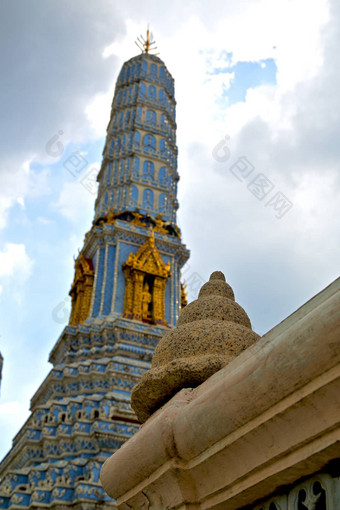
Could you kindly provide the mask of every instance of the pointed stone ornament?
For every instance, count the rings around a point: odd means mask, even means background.
[[[143,375],[142,379],[133,389],[131,399],[131,405],[140,421],[144,422],[160,407],[182,388],[196,387],[231,361],[243,351],[259,339],[259,335],[252,331],[249,318],[241,306],[235,302],[232,288],[226,283],[224,273],[217,271],[211,274],[209,281],[202,286],[198,299],[187,305],[181,313],[176,327],[163,336],[154,352],[151,369]]]

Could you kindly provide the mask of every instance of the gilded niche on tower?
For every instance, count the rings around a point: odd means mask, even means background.
[[[89,316],[92,296],[94,277],[94,273],[92,261],[84,257],[82,253],[79,253],[79,255],[75,262],[75,274],[73,283],[69,294],[72,300],[72,309],[69,322],[70,325],[76,325],[85,321],[88,316]]]
[[[171,274],[169,261],[165,266],[162,258],[155,245],[154,232],[152,235],[140,248],[136,254],[130,253],[129,257],[122,267],[124,272],[126,285],[125,289],[124,310],[124,317],[142,321],[153,324],[166,324],[165,315],[165,293],[166,283]]]

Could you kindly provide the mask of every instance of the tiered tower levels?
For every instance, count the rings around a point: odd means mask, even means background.
[[[179,179],[177,171],[177,156],[174,87],[174,81],[161,60],[156,56],[144,53],[125,63],[118,77],[111,113],[111,117],[107,130],[107,137],[103,155],[102,167],[98,178],[100,183],[96,208],[96,218],[105,215],[110,209],[116,213],[137,210],[143,214],[148,214],[153,217],[158,217],[174,225],[176,221],[177,199],[177,183]]]
[[[75,276],[71,288],[72,308],[69,325],[65,328],[50,354],[52,369],[31,400],[31,415],[14,439],[12,448],[0,465],[0,509],[33,509],[42,508],[88,510],[114,508],[115,504],[104,492],[99,481],[100,468],[107,457],[137,431],[139,424],[130,406],[131,389],[150,366],[153,351],[163,334],[176,324],[181,304],[180,270],[189,256],[176,223],[177,160],[174,88],[173,79],[158,57],[143,53],[125,63],[119,76],[114,96],[101,169],[98,176],[99,186],[93,225],[85,237],[84,244],[75,262]]]

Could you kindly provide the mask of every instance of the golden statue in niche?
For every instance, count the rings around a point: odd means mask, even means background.
[[[150,304],[152,301],[152,296],[150,292],[149,291],[149,286],[147,282],[144,285],[143,291],[142,304],[142,320],[148,321],[151,317],[150,310],[149,311]]]
[[[154,232],[151,236],[139,249],[136,254],[130,253],[129,257],[122,267],[124,272],[126,285],[125,289],[124,310],[124,317],[154,324],[166,324],[165,315],[165,294],[166,282],[171,274],[169,261],[165,266],[162,258],[155,245]]]
[[[86,259],[81,252],[75,262],[75,274],[73,283],[69,294],[72,299],[72,308],[69,323],[71,325],[76,325],[85,321],[85,319],[89,316],[90,310],[94,278],[94,271],[91,259]]]

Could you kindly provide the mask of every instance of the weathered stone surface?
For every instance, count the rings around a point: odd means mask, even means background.
[[[196,321],[200,321],[201,318],[210,319],[217,321],[228,321],[240,324],[247,328],[251,328],[251,323],[245,311],[234,301],[225,297],[213,295],[209,296],[199,297],[199,299],[187,305],[183,310],[177,324],[177,328],[182,325]]]
[[[204,284],[200,290],[199,297],[203,297],[207,295],[212,296],[212,295],[223,296],[232,300],[235,300],[234,293],[231,287],[225,281],[225,277],[223,273],[219,271],[216,271],[211,274],[209,281]]]
[[[181,388],[198,386],[213,374],[227,364],[258,339],[258,335],[251,330],[251,323],[244,309],[234,301],[234,295],[230,286],[226,282],[222,272],[213,272],[208,283],[202,286],[198,299],[186,306],[182,312],[178,322],[178,326],[164,335],[155,350],[152,363],[152,369],[143,375],[141,382],[134,388],[132,393],[131,404],[140,421],[144,422],[152,413],[167,401]]]

